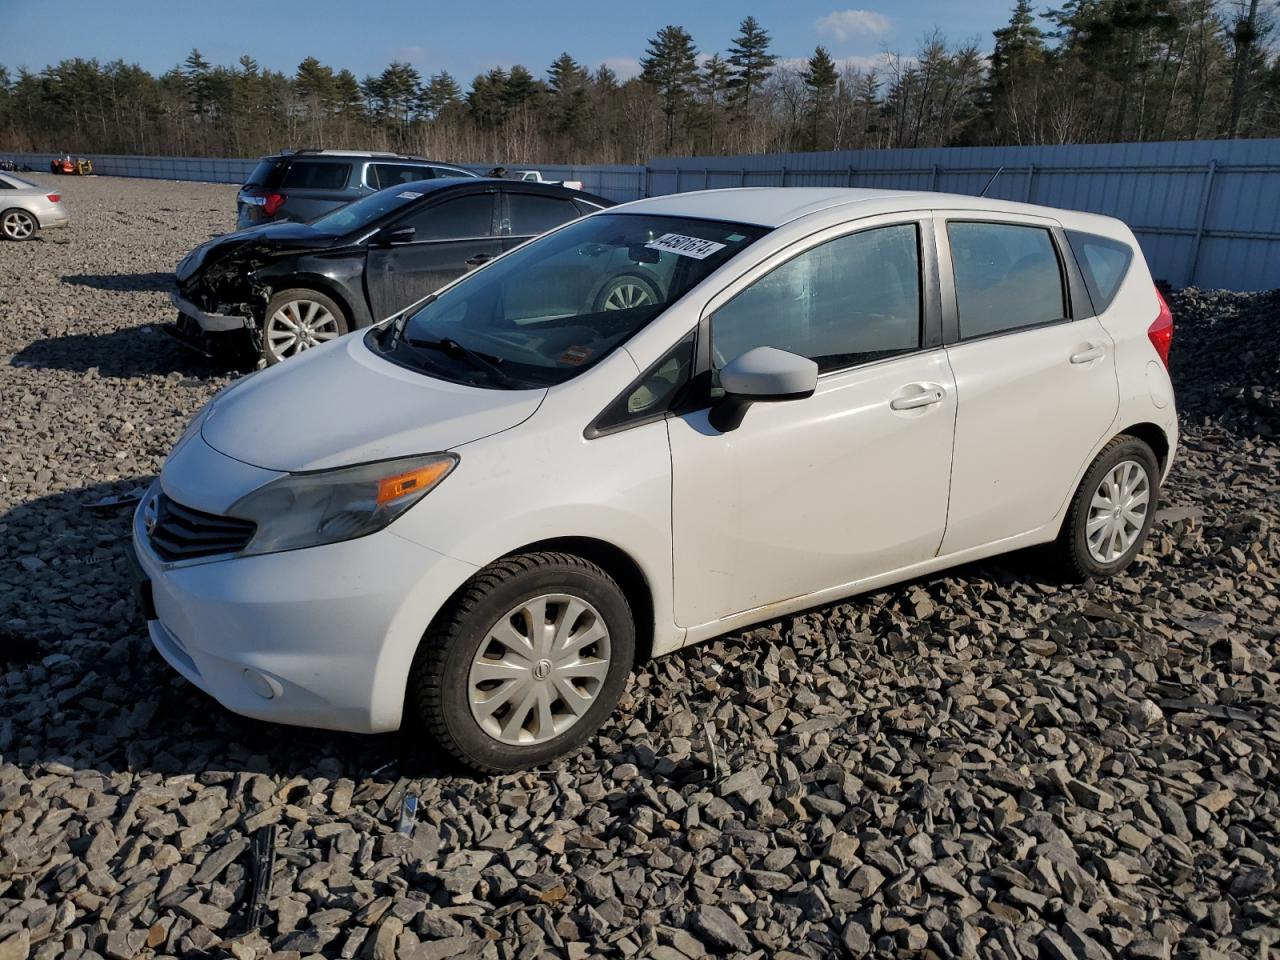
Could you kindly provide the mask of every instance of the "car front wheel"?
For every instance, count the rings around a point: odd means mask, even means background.
[[[345,313],[337,303],[329,297],[317,291],[299,288],[281,291],[273,296],[267,305],[262,330],[261,358],[268,365],[273,365],[306,350],[323,344],[347,333],[349,328]]]
[[[630,606],[616,582],[599,566],[571,554],[540,552],[514,556],[498,561],[476,574],[435,620],[421,644],[410,675],[407,706],[444,749],[467,766],[482,772],[506,772],[541,765],[576,749],[597,730],[613,710],[625,686],[634,658],[635,628]]]
[[[1074,496],[1057,543],[1058,553],[1069,574],[1082,578],[1112,576],[1126,569],[1141,549],[1153,522],[1159,491],[1159,468],[1155,455],[1146,443],[1132,436],[1122,435],[1109,442],[1091,464]]]

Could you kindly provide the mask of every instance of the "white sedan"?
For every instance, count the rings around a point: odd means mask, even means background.
[[[1178,436],[1167,358],[1173,324],[1129,228],[1104,217],[961,196],[846,189],[715,190],[643,200],[584,217],[517,248],[387,322],[238,381],[196,416],[137,511],[134,538],[151,641],[174,668],[235,712],[282,722],[373,733],[417,722],[451,755],[482,771],[512,770],[545,762],[582,744],[611,714],[634,662],[764,620],[1013,549],[1052,542],[1069,572],[1098,578],[1123,571],[1143,546]],[[589,294],[603,283],[630,286],[635,297],[601,305]]]
[[[9,241],[20,241],[33,239],[41,229],[62,226],[68,222],[69,216],[59,194],[12,173],[0,172],[0,236]]]

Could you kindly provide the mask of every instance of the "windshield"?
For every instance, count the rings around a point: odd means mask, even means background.
[[[416,185],[411,183],[383,190],[347,204],[310,221],[310,226],[319,231],[338,236],[364,228],[387,213],[402,207],[424,195],[422,191],[413,189]]]
[[[768,231],[759,227],[713,221],[649,215],[604,214],[587,217],[528,244],[434,298],[410,316],[372,334],[369,342],[396,362],[442,378],[508,389],[543,387],[566,381],[600,360],[641,329],[695,285]]]

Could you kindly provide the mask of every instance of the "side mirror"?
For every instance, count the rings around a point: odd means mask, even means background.
[[[720,371],[720,384],[726,395],[710,410],[709,421],[718,431],[727,432],[737,428],[751,405],[757,402],[774,402],[806,398],[815,392],[819,367],[814,361],[773,347],[755,347],[733,360]]]
[[[379,232],[377,239],[380,245],[387,245],[410,242],[414,240],[416,231],[413,226],[390,226]]]

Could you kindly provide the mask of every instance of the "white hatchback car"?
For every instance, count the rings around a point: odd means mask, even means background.
[[[137,511],[134,536],[151,639],[172,667],[232,710],[258,718],[351,731],[387,731],[417,720],[454,756],[479,770],[506,771],[544,762],[581,744],[611,713],[635,661],[760,621],[993,554],[1051,541],[1078,576],[1108,576],[1127,567],[1144,542],[1177,438],[1167,359],[1173,324],[1129,228],[1110,218],[961,196],[844,189],[717,190],[642,200],[585,217],[519,247],[388,322],[236,382],[197,415]],[[635,297],[597,311],[592,290],[633,276]]]

